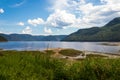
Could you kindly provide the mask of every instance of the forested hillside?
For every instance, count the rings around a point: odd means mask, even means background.
[[[116,18],[111,21],[104,26],[102,27],[94,27],[86,29],[81,29],[76,32],[71,34],[63,39],[62,41],[120,41],[120,17]]]
[[[3,42],[8,40],[4,38],[5,37],[0,36],[0,42]]]

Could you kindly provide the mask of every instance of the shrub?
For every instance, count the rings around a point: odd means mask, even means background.
[[[59,53],[63,55],[68,56],[75,57],[81,54],[83,55],[85,54],[81,51],[72,49],[64,49],[59,52]]]

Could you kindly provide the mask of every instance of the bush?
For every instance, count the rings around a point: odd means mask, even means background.
[[[83,55],[85,54],[81,51],[72,49],[64,49],[59,52],[59,53],[65,56],[68,56],[75,57],[81,54]]]

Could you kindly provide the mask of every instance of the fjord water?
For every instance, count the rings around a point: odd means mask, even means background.
[[[11,41],[7,42],[1,42],[0,45],[0,49],[9,50],[44,50],[48,48],[71,48],[84,51],[95,51],[99,52],[112,53],[116,53],[120,51],[120,46],[111,46],[101,45],[102,42],[62,42],[48,41]]]

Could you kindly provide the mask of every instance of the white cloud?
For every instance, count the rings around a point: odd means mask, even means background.
[[[109,22],[111,20],[116,17],[120,17],[120,0],[101,0],[101,4],[97,5],[93,5],[92,1],[91,3],[87,3],[86,0],[51,0],[52,5],[53,5],[51,9],[54,12],[48,17],[47,21],[50,25],[54,27],[58,26],[60,27],[65,26],[60,24],[63,23],[63,24],[68,22],[69,23],[69,20],[73,22],[72,25],[74,27],[84,28],[96,26],[102,26]],[[68,14],[70,14],[74,16],[75,17],[68,16],[66,15]],[[68,26],[72,26],[70,24],[69,25],[65,24]],[[59,10],[59,12],[56,12],[56,10]],[[65,15],[63,14],[67,14]],[[67,16],[67,18],[65,17]]]
[[[22,22],[20,22],[16,25],[23,26],[24,26],[24,23]]]
[[[68,0],[50,0],[52,7],[48,9],[56,11],[54,10],[58,9],[62,10],[68,7],[66,6],[69,6],[68,1]]]
[[[32,29],[28,26],[21,32],[24,34],[32,34]]]
[[[1,7],[0,9],[0,13],[4,13],[4,11]]]
[[[29,18],[28,23],[34,26],[36,26],[40,24],[44,24],[44,20],[42,18],[39,18],[35,19],[32,20],[30,19]]]
[[[51,29],[47,27],[52,27],[60,29],[68,29],[69,27],[86,28],[92,27],[95,26],[102,26],[109,22],[111,20],[116,17],[120,17],[120,0],[101,0],[101,4],[97,5],[93,5],[93,3],[87,3],[86,0],[50,0],[52,4],[51,8],[49,8],[52,12],[45,21],[41,18],[32,19],[28,19],[27,23],[33,25],[31,26],[36,26],[40,25],[47,26],[45,27],[44,28],[44,32],[48,34],[52,34],[53,33]],[[32,31],[33,30],[29,28],[31,27],[26,27],[23,31],[23,33],[31,33]],[[23,22],[19,23],[20,26],[25,25],[22,23]]]
[[[52,30],[50,29],[46,29],[48,28],[44,27],[44,32],[48,34],[52,34]]]
[[[113,4],[111,5],[115,4],[119,4],[119,2],[120,0],[100,0],[102,3]]]
[[[23,1],[15,4],[10,7],[18,7],[22,5],[27,1],[25,0],[23,0]]]
[[[80,6],[79,9],[84,15],[83,16],[81,20],[82,21],[83,21],[88,24],[91,24],[91,26],[101,26],[105,24],[111,20],[116,17],[119,17],[120,15],[120,0],[117,0],[117,4],[114,3],[116,3],[115,0],[103,0],[105,1],[107,2],[101,5],[96,5],[96,6],[91,3],[87,3]],[[102,2],[104,1],[102,0]]]
[[[60,9],[56,10],[52,15],[51,13],[47,19],[46,24],[47,22],[47,26],[57,27],[58,28],[62,28],[66,26],[69,26],[75,23],[76,18],[75,15],[72,14],[67,12],[64,10],[58,10]]]

